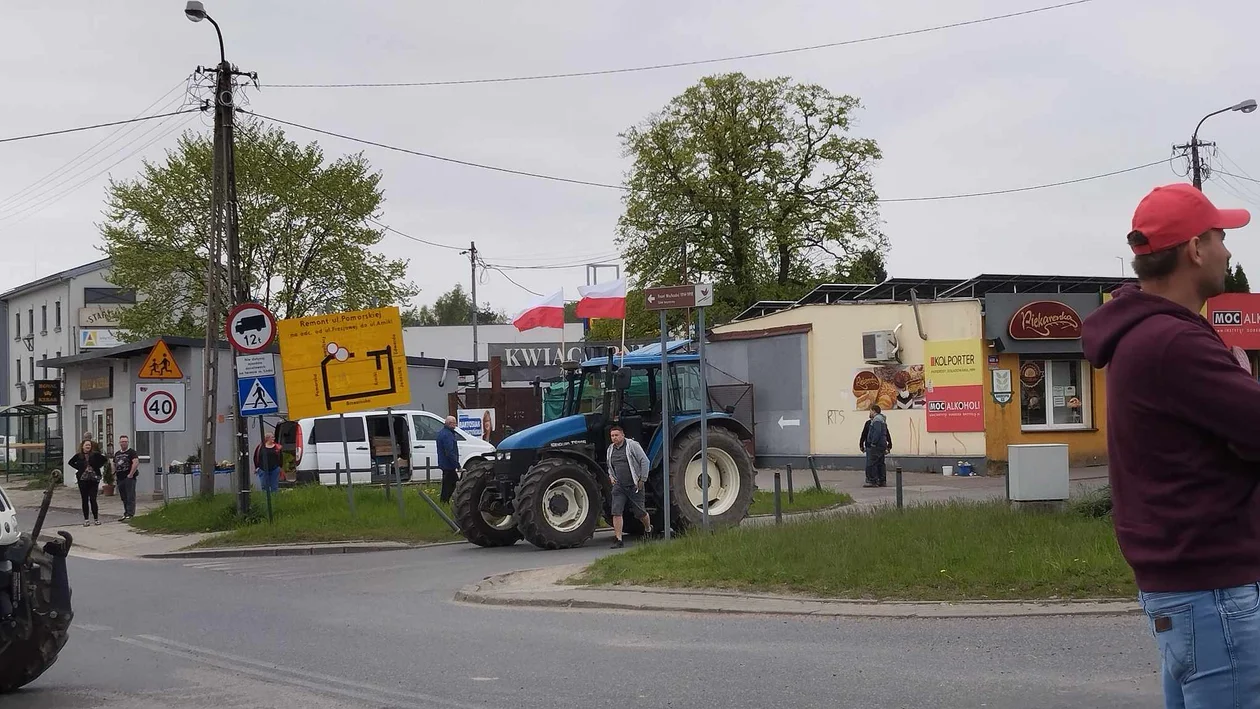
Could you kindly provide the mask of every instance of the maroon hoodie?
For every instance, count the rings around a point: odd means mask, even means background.
[[[1205,318],[1171,301],[1127,285],[1083,322],[1084,354],[1095,367],[1106,367],[1108,445],[1114,523],[1121,550],[1134,571],[1138,587],[1145,592],[1178,592],[1219,589],[1260,581],[1260,495],[1260,384],[1241,367]]]

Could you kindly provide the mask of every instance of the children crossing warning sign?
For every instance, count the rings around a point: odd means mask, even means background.
[[[141,366],[137,374],[138,378],[144,380],[176,380],[183,379],[184,375],[168,345],[162,339],[158,339]]]

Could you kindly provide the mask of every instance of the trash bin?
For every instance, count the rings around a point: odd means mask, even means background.
[[[1067,444],[1024,444],[1008,446],[1008,500],[1020,502],[1065,501],[1069,498],[1069,453]]]

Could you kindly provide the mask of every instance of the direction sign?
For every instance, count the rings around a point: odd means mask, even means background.
[[[279,412],[276,377],[271,376],[243,377],[238,380],[238,395],[239,411],[245,416],[274,414]]]
[[[137,373],[137,378],[144,380],[179,380],[184,378],[182,371],[168,345],[160,338],[153,346]]]
[[[136,389],[134,419],[136,431],[171,432],[185,432],[186,406],[186,391],[184,382],[138,383]]]
[[[293,419],[406,405],[411,399],[403,344],[401,318],[397,306],[377,309],[281,320],[277,323],[289,418]]]
[[[647,310],[662,310],[712,306],[714,301],[713,288],[712,284],[689,284],[684,285],[649,288],[645,290]]]
[[[266,307],[256,303],[244,303],[233,307],[225,319],[225,327],[227,339],[236,351],[246,354],[260,353],[272,343],[276,336],[276,321],[274,316]]]

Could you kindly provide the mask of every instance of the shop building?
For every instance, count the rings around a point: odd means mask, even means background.
[[[1073,466],[1106,463],[1104,378],[1083,359],[1080,336],[1082,319],[1102,304],[1102,296],[1127,281],[1115,278],[983,274],[971,279],[892,279],[876,285],[824,284],[797,302],[767,301],[756,303],[730,323],[712,329],[710,350],[715,367],[753,384],[756,414],[756,453],[760,465],[807,465],[809,456],[822,467],[857,468],[865,463],[857,441],[872,402],[883,407],[894,441],[892,459],[909,470],[933,470],[965,460],[980,470],[1004,468],[1008,444],[1067,443]],[[1258,314],[1257,345],[1260,350],[1260,318]]]

